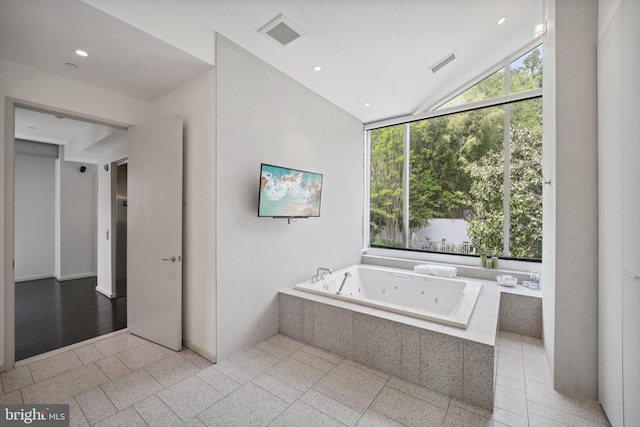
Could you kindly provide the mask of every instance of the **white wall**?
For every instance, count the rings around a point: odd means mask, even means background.
[[[599,198],[599,310],[599,399],[613,426],[622,425],[622,319],[622,213],[622,142],[621,138],[622,118],[622,74],[621,63],[622,23],[621,8],[618,8],[612,19],[607,21],[598,42],[598,94],[599,116],[598,124],[599,142],[598,146]]]
[[[164,115],[179,113],[185,118],[185,146],[186,178],[189,184],[185,193],[194,210],[186,210],[185,220],[193,221],[194,227],[190,229],[186,226],[185,245],[190,261],[186,261],[186,282],[202,284],[203,294],[186,295],[184,313],[196,313],[186,321],[185,337],[196,350],[209,350],[206,356],[210,357],[215,347],[215,238],[211,235],[215,222],[215,156],[215,95],[212,72],[205,74],[200,82],[199,77],[152,107],[145,102],[46,73],[8,61],[0,59],[0,97],[10,97],[67,111],[76,115],[93,117],[102,121],[120,125],[137,124],[153,119],[155,114]],[[13,163],[6,159],[13,159],[13,151],[6,146],[5,119],[0,121],[0,151],[5,153],[3,166],[6,172],[0,175],[0,241],[7,242],[10,230],[6,230],[5,223],[12,213],[6,211],[5,180],[13,175]],[[0,262],[0,319],[10,319],[14,316],[12,304],[7,303],[15,298],[11,289],[6,289],[6,284],[13,279],[13,269]],[[7,355],[4,346],[6,332],[13,335],[13,322],[9,321],[0,330],[0,369],[13,355]],[[13,248],[3,244],[0,248],[0,259],[5,259],[7,251],[13,252]],[[5,117],[5,102],[0,104],[0,117]]]
[[[554,343],[547,348],[548,357],[552,360],[554,387],[565,394],[597,399],[597,348],[598,344],[597,321],[597,263],[598,259],[597,222],[597,122],[596,69],[597,0],[564,0],[556,2],[545,1],[546,8],[555,7],[553,21],[548,23],[553,34],[554,48],[547,50],[550,40],[545,41],[545,66],[551,61],[554,65],[549,69],[545,68],[545,80],[555,79],[555,88],[545,88],[545,108],[549,102],[555,103],[555,118],[550,111],[544,111],[545,128],[552,122],[552,129],[545,129],[545,145],[551,142],[555,155],[555,171],[551,175],[555,207],[554,237],[551,242],[545,242],[545,248],[554,245],[550,252],[543,252],[543,263],[554,257],[554,271],[544,266],[543,286],[545,334],[553,326],[552,336],[545,335],[545,345],[552,339]],[[549,229],[544,231],[543,238],[547,240]],[[555,312],[553,316],[548,316],[551,306]],[[549,213],[549,206],[545,206],[545,213]]]
[[[640,424],[640,341],[637,326],[640,322],[637,306],[640,301],[639,281],[624,273],[640,274],[640,230],[637,215],[640,204],[640,174],[637,164],[640,153],[637,125],[637,118],[640,113],[640,85],[637,78],[637,72],[640,65],[640,30],[637,25],[637,18],[640,14],[640,3],[632,0],[614,1],[600,0],[600,12],[598,50],[599,164],[599,270],[599,352],[598,356],[599,382],[598,397],[613,427],[635,426]]]
[[[555,10],[556,0],[544,0],[544,19],[547,25],[547,31],[544,41],[543,76],[543,174],[545,181],[551,181],[551,185],[543,185],[543,243],[542,282],[543,304],[543,331],[544,345],[551,375],[553,379],[555,367],[554,363],[555,345],[555,300],[556,280],[555,276],[556,264],[556,219],[555,215],[556,207],[556,110],[556,29]]]
[[[604,34],[609,26],[623,0],[598,0],[598,43],[602,40]]]
[[[184,201],[183,220],[183,341],[190,347],[211,360],[215,360],[216,350],[216,207],[215,203],[216,191],[216,110],[215,95],[216,73],[213,69],[208,72],[168,94],[153,104],[151,111],[153,117],[166,117],[178,114],[183,118],[184,132],[183,136],[184,152],[183,159],[184,180],[183,197]]]
[[[55,277],[61,281],[92,276],[96,276],[96,241],[97,211],[96,165],[64,161],[61,147],[61,152],[56,162],[56,175],[55,179],[56,195],[56,250],[59,254],[55,257],[59,264],[55,266]],[[80,171],[81,166],[87,167],[84,173]]]
[[[54,230],[55,178],[55,158],[36,155],[15,153],[15,281],[31,280],[39,278],[53,277],[55,252]]]
[[[362,245],[362,209],[363,139],[361,122],[219,35],[217,51],[217,248],[218,360],[222,360],[241,348],[251,345],[277,332],[278,328],[277,291],[310,278],[320,266],[336,269],[359,262]],[[324,173],[321,217],[301,220],[289,225],[286,220],[257,217],[260,162]]]
[[[23,66],[0,58],[0,100],[0,137],[0,149],[3,164],[0,176],[0,242],[5,242],[0,247],[0,260],[5,260],[8,253],[13,255],[13,248],[6,244],[12,240],[13,230],[6,227],[6,220],[12,218],[12,213],[6,210],[6,200],[13,195],[5,193],[7,179],[12,182],[13,170],[13,149],[5,144],[7,136],[7,124],[5,120],[5,97],[11,97],[94,117],[120,124],[139,123],[148,106],[146,102],[137,100]],[[11,288],[7,289],[7,284],[13,280],[14,272],[10,265],[0,262],[0,315],[3,325],[0,329],[0,367],[13,358],[12,354],[7,356],[4,346],[6,332],[13,335],[13,308],[10,302],[15,297]]]
[[[97,192],[98,201],[97,206],[98,210],[97,241],[97,287],[98,291],[110,297],[115,293],[114,284],[112,281],[112,257],[111,246],[114,236],[114,230],[111,229],[112,223],[111,188],[111,174],[115,172],[111,166],[111,162],[121,160],[127,157],[127,141],[126,134],[116,134],[108,137],[109,148],[100,153],[97,166],[98,188]],[[109,165],[109,171],[105,171],[104,166]],[[109,238],[106,238],[108,232]]]

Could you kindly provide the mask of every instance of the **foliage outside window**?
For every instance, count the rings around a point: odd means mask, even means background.
[[[370,151],[370,246],[411,249],[422,251],[469,254],[484,253],[520,259],[540,259],[542,249],[542,104],[540,96],[525,100],[445,115],[369,131]],[[504,67],[445,104],[441,108],[490,99],[508,94],[540,88],[542,79],[542,50],[541,45],[511,63],[505,78]],[[403,190],[408,181],[408,196]],[[408,180],[404,175],[408,169]],[[408,221],[403,220],[408,213]]]

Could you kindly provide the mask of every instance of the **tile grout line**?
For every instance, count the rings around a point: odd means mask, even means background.
[[[332,400],[345,406],[355,411],[355,409],[350,407],[349,405],[341,404],[343,403],[339,402],[333,398],[315,389],[314,386],[317,384],[328,375],[342,363],[344,362],[346,358],[344,358],[338,363],[334,364],[334,365],[329,371],[325,373],[315,382],[313,384],[307,391],[303,392],[301,396],[300,397],[296,399],[296,401],[301,399],[302,396],[312,389],[317,393],[321,394],[327,398]],[[312,407],[313,407],[317,410],[335,420],[340,423],[344,424],[329,414],[303,401],[300,401]],[[300,362],[308,366],[311,366],[301,361]],[[362,416],[363,415],[361,415],[357,422],[354,425],[359,421]],[[292,358],[294,360],[298,360],[293,358]],[[293,403],[289,405],[290,407]],[[324,360],[327,362],[329,361]]]
[[[161,396],[157,394],[169,388],[168,387],[152,395],[153,396],[157,397],[160,402],[164,405],[180,420],[184,422],[180,416],[170,407],[168,403],[163,400]],[[194,415],[191,419],[196,418],[203,412],[209,409],[219,402],[223,400],[226,396],[223,395],[214,388],[210,386],[216,392],[223,396],[223,397],[211,405]],[[200,380],[205,382],[194,374],[191,376],[196,376]],[[189,378],[188,376],[185,380]],[[198,418],[199,422],[201,420]],[[206,382],[204,383],[209,385]],[[142,399],[145,400],[147,399]],[[135,402],[138,403],[140,402]],[[145,421],[146,423],[146,418]]]
[[[88,419],[86,414],[77,400],[75,396],[71,397],[71,399],[75,401],[83,416],[89,425],[91,425],[91,423]],[[69,412],[69,419],[71,416],[71,414]],[[69,421],[70,422],[72,420],[69,420]],[[106,393],[105,394],[106,396]],[[114,406],[115,408],[115,405]]]
[[[528,426],[530,423],[529,415],[530,415],[529,411],[528,396],[527,391],[525,370],[524,349],[522,343],[522,335],[520,335],[520,356],[522,359],[522,376],[524,383],[525,406],[527,417],[526,416]],[[503,408],[502,408],[500,409],[507,410]],[[506,410],[509,412],[511,411]]]
[[[34,378],[30,365],[32,364],[27,364],[26,366],[29,373],[33,382],[33,384],[34,384],[38,383],[35,381],[35,376]]]
[[[332,354],[334,354],[338,357],[341,357],[341,360],[337,363],[332,362],[328,360],[304,350],[306,346],[306,345],[300,348],[300,350],[308,355],[310,355],[318,358],[326,362],[336,365],[343,361],[345,358],[342,356],[328,351],[316,346],[312,344],[306,344],[310,346]]]
[[[363,413],[359,420],[357,421],[359,422],[367,411],[367,410],[372,409],[370,410],[374,411],[371,407],[371,406],[382,392],[384,389],[386,387],[393,376],[392,376],[386,380],[384,385],[381,388],[374,398]],[[393,420],[396,421],[398,420]],[[399,423],[402,424],[404,423]]]
[[[266,425],[268,426],[272,425],[273,422],[284,414],[284,412],[288,410],[295,402],[299,400],[299,398],[297,398],[290,404],[280,397],[269,391],[257,384],[253,382],[253,380],[258,377],[255,377],[248,382],[252,383],[255,386],[270,394],[276,398],[279,399],[287,404],[288,406],[272,420]],[[229,394],[231,395],[233,392]],[[267,372],[262,372],[265,373]]]
[[[126,408],[122,411],[116,412],[118,413],[111,415],[114,416],[119,414],[128,408],[132,408],[135,413],[140,417],[147,426],[149,426],[149,424],[145,418],[142,415],[135,407],[133,403],[132,405]],[[109,416],[107,419],[110,418]],[[137,401],[136,403],[138,403]]]
[[[548,405],[544,403],[533,400],[536,403],[549,408],[556,411],[562,412],[580,419],[584,420],[584,421],[595,425],[599,427],[605,427],[606,425],[594,420],[585,417],[581,415],[575,414],[565,410]],[[556,419],[551,418],[545,415],[535,414],[533,415],[564,425],[570,426],[570,425]]]
[[[113,380],[108,380],[110,381],[97,387],[102,391],[109,401],[117,411],[116,414],[114,414],[104,419],[107,419],[114,415],[115,415],[121,412],[117,407],[110,397],[103,388],[104,385],[108,384]],[[76,396],[82,393],[80,393],[73,398],[77,400]],[[78,401],[78,404],[82,410],[81,404],[80,406]],[[92,424],[89,421],[90,425]],[[100,422],[103,421],[102,419]],[[88,422],[88,417],[87,420]]]
[[[182,420],[180,416],[157,394],[161,392],[156,393],[151,396],[154,396],[164,405],[168,408],[170,412],[174,414],[179,420]],[[213,406],[217,403],[222,399],[219,400],[212,405],[206,408],[205,410],[207,410]],[[191,419],[196,418],[199,414],[203,412],[202,410],[201,412],[191,417]],[[144,419],[141,414],[141,416],[145,421],[146,423],[146,419]],[[195,374],[191,375],[195,377]],[[214,391],[216,391],[217,392],[218,391],[214,389]],[[222,394],[218,392],[218,393],[222,395]]]
[[[461,400],[464,401],[465,394],[464,392],[465,386],[464,388],[464,383],[465,365],[466,367],[465,360],[465,351],[466,347],[464,339],[462,342],[462,365],[463,363],[462,372],[462,381]],[[447,415],[449,414],[449,410],[450,406],[448,406],[447,411],[445,414],[445,419],[443,419],[443,424],[446,419]],[[494,406],[495,408],[495,404],[494,402]],[[495,395],[494,398],[495,400]],[[464,402],[467,403],[469,402]]]
[[[553,406],[535,399],[531,399],[531,401],[536,403],[550,408],[556,411],[562,412],[575,417],[581,418],[591,423],[595,424],[599,426],[606,426],[606,424],[603,424],[596,420],[585,416],[580,413],[573,412],[556,406]],[[563,422],[543,416],[539,414],[533,414],[542,417],[561,424],[565,424]],[[532,379],[531,381],[535,382],[544,386],[549,387],[549,385]],[[560,392],[559,395],[564,396]],[[587,412],[586,410],[582,412]]]
[[[142,415],[135,409],[134,405],[152,396],[156,396],[161,402],[171,410],[171,409],[158,395],[157,397],[157,392],[143,399],[133,403],[125,408],[121,410],[119,410],[111,398],[106,392],[103,387],[108,384],[113,382],[115,380],[123,377],[124,376],[140,370],[144,370],[147,374],[162,386],[162,391],[168,388],[158,381],[159,380],[150,373],[144,368],[156,362],[151,363],[136,370],[131,370],[117,355],[129,350],[130,350],[130,348],[126,348],[128,349],[112,354],[111,356],[115,356],[117,360],[124,364],[123,365],[129,369],[129,373],[126,374],[122,376],[112,379],[108,376],[96,361],[91,362],[91,363],[95,363],[98,368],[99,369],[100,369],[108,380],[108,382],[99,386],[95,388],[100,388],[107,398],[117,411],[116,414],[111,415],[114,416],[131,407],[135,410],[145,422],[148,426],[148,424]],[[107,358],[100,350],[96,348],[98,351],[103,357],[103,359],[99,359],[97,360],[102,360]],[[172,356],[170,355],[165,353],[165,357],[159,360],[158,361],[166,359],[167,358]],[[133,348],[137,348],[144,343],[139,343],[139,345],[133,347]],[[72,397],[75,399],[76,397],[84,392],[82,392]],[[190,375],[195,377],[195,374]],[[106,419],[110,418],[112,416],[105,418]],[[83,409],[82,408],[79,404],[81,410]],[[103,419],[99,422],[104,421]],[[85,392],[88,391],[89,390],[85,390]],[[178,418],[180,419],[179,415]]]

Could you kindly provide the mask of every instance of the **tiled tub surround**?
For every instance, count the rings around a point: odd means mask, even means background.
[[[495,351],[502,291],[519,294],[534,304],[541,299],[540,292],[517,286],[513,288],[503,288],[495,282],[482,280],[483,287],[468,327],[463,329],[385,311],[293,289],[282,290],[279,294],[280,332],[287,335],[398,377],[492,411],[494,402],[495,367],[497,362]]]
[[[506,291],[501,292],[500,303],[500,331],[516,333],[522,335],[535,338],[542,338],[542,306],[541,291],[534,291],[518,286],[517,291],[525,290],[528,294],[520,294]],[[531,296],[532,293],[536,295]]]

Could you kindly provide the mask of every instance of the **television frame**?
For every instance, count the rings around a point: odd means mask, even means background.
[[[260,168],[259,190],[258,207],[258,217],[264,218],[287,219],[291,222],[291,220],[299,219],[314,218],[320,217],[322,200],[322,188],[324,177],[322,173],[313,172],[304,170],[281,166],[265,163],[261,163]],[[263,214],[261,207],[262,198],[263,196],[262,179],[264,168],[265,166],[291,172],[293,173],[297,172],[314,176],[320,178],[320,196],[318,203],[317,215],[279,215]]]

